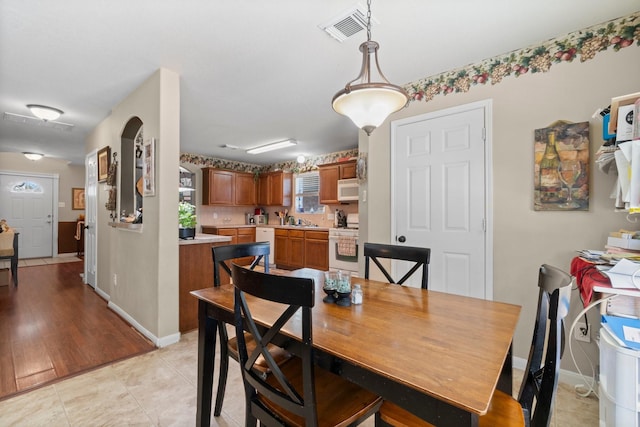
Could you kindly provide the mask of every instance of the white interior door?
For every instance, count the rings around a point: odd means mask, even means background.
[[[88,155],[85,162],[85,169],[86,173],[85,182],[85,214],[84,269],[84,283],[88,284],[94,288],[96,287],[97,245],[97,188],[98,184],[97,179],[97,155],[95,151],[94,153]]]
[[[475,104],[406,119],[392,123],[392,213],[392,238],[395,244],[431,248],[429,289],[482,298],[491,298],[487,288],[488,270],[486,229],[487,223],[487,172],[485,159],[486,151],[485,141],[488,106]],[[401,277],[411,266],[405,262],[394,262],[392,266],[394,277]],[[419,287],[419,277],[414,275],[410,284]]]
[[[19,233],[19,258],[30,258],[51,257],[57,254],[57,250],[53,249],[54,233],[57,240],[57,217],[53,202],[57,203],[57,179],[51,176],[7,173],[0,173],[0,218],[6,219],[9,225]]]

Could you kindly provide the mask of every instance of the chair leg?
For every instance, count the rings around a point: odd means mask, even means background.
[[[229,359],[227,343],[228,343],[228,335],[226,329],[226,325],[223,321],[218,323],[219,328],[220,344],[220,360],[219,375],[218,388],[216,396],[216,400],[214,410],[214,416],[220,416],[226,388],[227,377],[228,373]]]

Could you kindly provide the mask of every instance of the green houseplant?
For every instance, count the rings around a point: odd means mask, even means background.
[[[195,227],[197,223],[196,219],[195,210],[195,206],[187,202],[180,202],[178,211],[179,215],[179,239],[195,238]]]

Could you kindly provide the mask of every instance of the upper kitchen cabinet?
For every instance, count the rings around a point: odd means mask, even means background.
[[[351,161],[341,162],[323,165],[319,165],[319,177],[320,181],[319,196],[321,204],[336,204],[341,202],[338,199],[338,180],[356,178],[356,160]]]
[[[229,171],[212,168],[202,168],[203,177],[202,200],[203,205],[214,205],[235,206],[256,205],[256,186],[253,174],[249,173]]]
[[[258,195],[257,199],[258,205],[265,206],[291,206],[292,182],[292,174],[288,172],[278,171],[276,172],[261,173],[258,180]]]

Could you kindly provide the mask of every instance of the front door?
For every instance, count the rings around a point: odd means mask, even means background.
[[[482,102],[392,122],[392,243],[401,245],[427,247],[431,248],[429,289],[482,298],[491,298],[487,283],[490,269],[486,236],[487,218],[487,170],[485,162],[487,151],[485,139],[490,104]],[[392,266],[394,277],[401,277],[411,266],[405,262],[394,262]],[[419,278],[415,274],[410,285],[419,286]]]
[[[0,218],[6,219],[8,224],[19,233],[19,258],[31,258],[52,257],[54,253],[53,248],[53,234],[58,230],[55,226],[54,195],[57,203],[57,181],[54,177],[41,175],[18,174],[3,172],[0,176]]]

